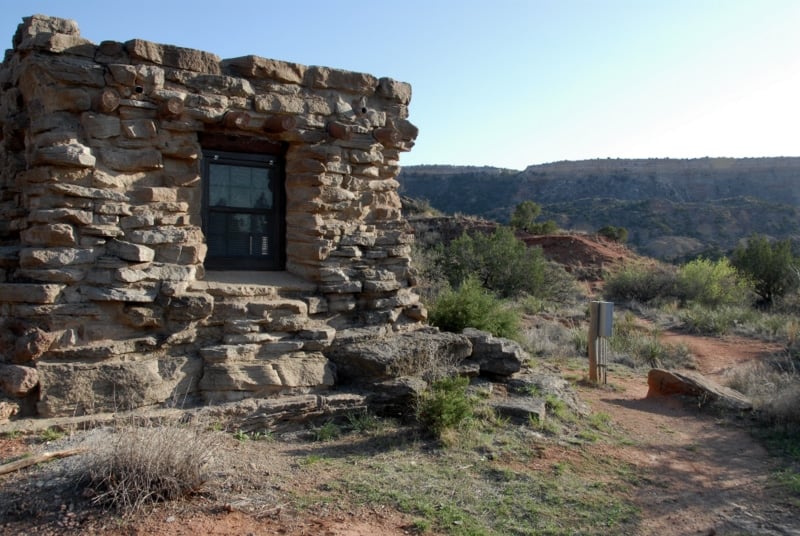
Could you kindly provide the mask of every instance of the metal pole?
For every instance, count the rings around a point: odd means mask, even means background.
[[[590,382],[597,383],[598,379],[597,372],[597,345],[599,306],[599,302],[590,302],[590,315],[588,341],[589,375]]]

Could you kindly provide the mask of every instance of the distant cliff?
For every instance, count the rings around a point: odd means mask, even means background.
[[[570,161],[530,166],[522,171],[483,167],[443,166],[406,166],[398,177],[403,195],[427,199],[433,207],[445,212],[471,214],[506,222],[517,203],[530,198],[542,205],[544,218],[555,219],[562,228],[593,231],[606,225],[624,226],[630,230],[629,240],[640,252],[668,260],[683,258],[704,252],[727,251],[739,240],[755,232],[781,239],[790,238],[800,242],[800,157],[777,158],[629,159]]]

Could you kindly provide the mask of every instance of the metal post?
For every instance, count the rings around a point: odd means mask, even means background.
[[[589,372],[589,381],[596,384],[598,380],[597,371],[597,329],[599,324],[598,320],[599,312],[599,302],[594,301],[589,303],[590,319],[589,323],[588,344]]]
[[[590,304],[590,315],[588,345],[589,363],[589,380],[594,383],[601,381],[605,384],[607,381],[606,368],[607,370],[607,355],[609,350],[607,338],[612,336],[613,314],[613,303],[609,302],[592,301]]]

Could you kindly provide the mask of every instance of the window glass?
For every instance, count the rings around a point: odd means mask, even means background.
[[[269,247],[269,221],[267,215],[232,213],[218,213],[212,212],[209,216],[209,223],[207,237],[209,252],[210,256],[235,257],[266,256],[271,254]]]
[[[208,270],[279,270],[285,268],[285,218],[283,165],[278,157],[253,153],[236,153],[220,151],[205,151],[203,164],[204,188],[203,215],[203,228],[208,249],[204,265]]]
[[[237,208],[252,208],[271,209],[273,204],[273,194],[270,188],[270,170],[265,168],[250,167],[224,164],[209,164],[209,205],[213,207],[218,206]]]

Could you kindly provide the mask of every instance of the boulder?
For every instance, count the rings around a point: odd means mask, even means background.
[[[514,420],[529,421],[533,416],[539,423],[544,422],[546,415],[546,402],[540,398],[528,397],[509,397],[509,398],[492,401],[491,406],[498,415],[504,416]]]
[[[345,383],[364,381],[381,381],[400,376],[424,376],[439,375],[443,371],[452,370],[471,354],[472,347],[467,337],[457,334],[440,332],[433,330],[420,330],[413,332],[405,333],[373,340],[367,340],[335,346],[329,356],[337,365],[338,382]]]
[[[742,394],[734,390],[718,384],[698,373],[689,371],[670,371],[662,369],[652,369],[648,375],[648,389],[647,398],[674,395],[681,395],[699,398],[701,403],[710,402],[728,409],[741,410],[752,410],[752,402]]]
[[[151,358],[140,356],[137,360],[124,361],[112,360],[97,362],[89,361],[79,362],[41,361],[37,363],[41,381],[40,401],[37,406],[39,415],[43,417],[65,416],[129,410],[145,406],[158,404],[173,399],[182,400],[197,390],[197,383],[202,374],[202,359],[179,356],[173,357]]]
[[[47,351],[56,339],[56,334],[42,330],[36,327],[34,327],[27,330],[20,336],[16,340],[12,360],[18,364],[23,364],[39,358],[43,353]]]
[[[0,365],[0,390],[10,396],[19,398],[27,396],[39,383],[39,375],[37,369],[20,365],[9,364],[7,365]]]
[[[463,331],[463,335],[469,339],[472,345],[472,352],[470,360],[479,363],[481,374],[495,377],[499,376],[504,377],[510,376],[520,370],[523,363],[531,357],[518,343],[509,339],[494,336],[489,333],[472,328],[468,328]]]
[[[372,385],[372,391],[368,398],[369,406],[379,414],[389,417],[405,417],[412,416],[415,412],[417,399],[428,387],[428,383],[419,377],[408,376],[391,379]]]

